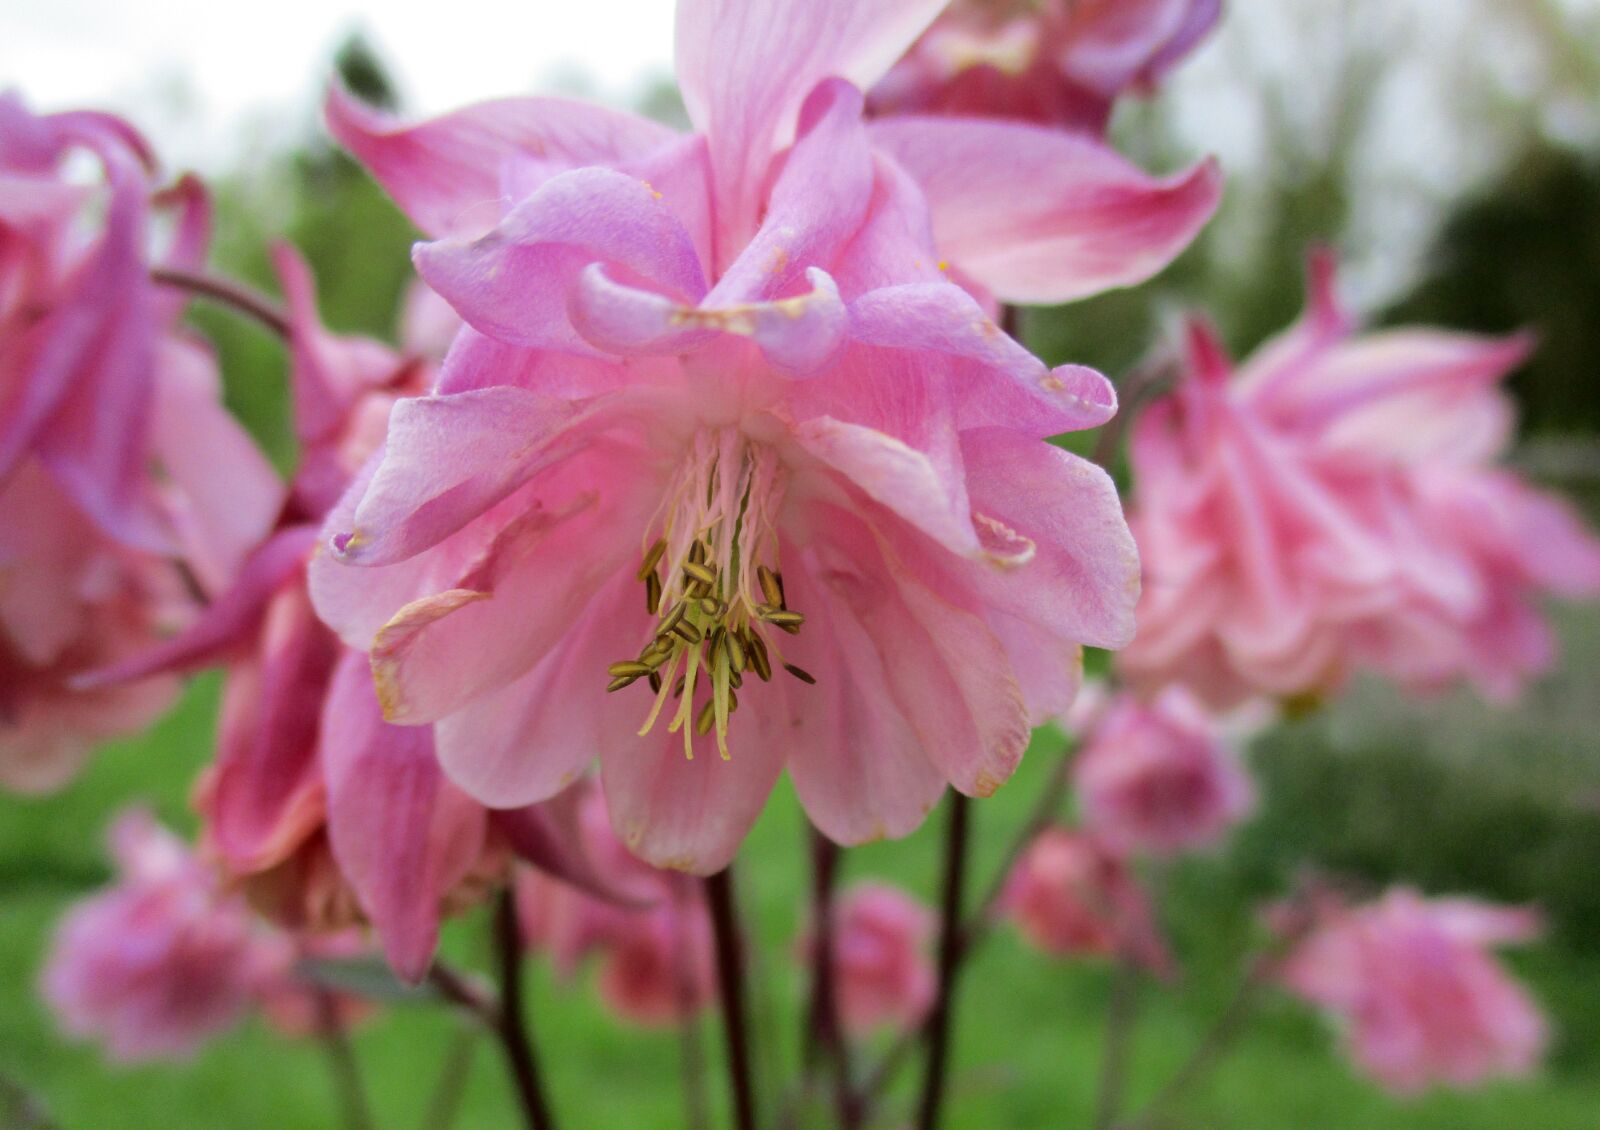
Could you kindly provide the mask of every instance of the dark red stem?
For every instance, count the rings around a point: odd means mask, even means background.
[[[706,878],[704,884],[713,930],[720,1002],[728,1060],[729,1082],[737,1130],[756,1130],[756,1116],[744,984],[743,958],[730,867]]]
[[[947,830],[938,961],[938,987],[934,1005],[926,1025],[927,1059],[917,1124],[920,1130],[937,1130],[946,1091],[956,976],[963,949],[962,905],[968,859],[969,798],[952,790]]]
[[[555,1122],[543,1092],[537,1058],[523,1009],[523,949],[513,893],[508,887],[500,894],[495,907],[494,936],[501,997],[496,1017],[496,1033],[507,1063],[528,1130],[554,1130]]]
[[[151,277],[157,284],[180,290],[217,302],[253,319],[286,341],[292,336],[290,318],[278,304],[243,284],[207,273],[168,267],[156,267],[151,269]]]

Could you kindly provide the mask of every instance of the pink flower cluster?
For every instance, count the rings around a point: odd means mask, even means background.
[[[61,922],[41,983],[44,994],[67,1034],[102,1043],[112,1059],[125,1062],[189,1056],[207,1039],[236,1025],[252,1007],[261,1006],[279,1027],[297,1035],[313,1028],[318,1016],[318,991],[293,971],[300,953],[292,939],[255,921],[240,898],[223,892],[213,871],[143,810],[126,811],[111,830],[110,843],[119,874],[114,886],[77,904]],[[318,955],[355,952],[359,940],[335,937],[319,946]],[[349,1020],[363,1011],[354,1002],[330,997],[327,1004]]]
[[[1600,592],[1600,545],[1569,508],[1495,465],[1509,438],[1512,406],[1499,384],[1528,351],[1525,338],[1491,339],[1437,330],[1399,328],[1356,337],[1333,292],[1332,261],[1321,255],[1312,260],[1310,308],[1301,321],[1234,373],[1208,327],[1191,324],[1186,368],[1177,390],[1140,418],[1131,450],[1136,482],[1132,519],[1146,570],[1138,638],[1119,658],[1119,670],[1134,686],[1152,690],[1180,682],[1217,708],[1257,695],[1290,698],[1331,693],[1351,670],[1370,667],[1417,691],[1466,680],[1495,700],[1508,699],[1553,660],[1553,641],[1536,602],[1544,593],[1588,597]]]
[[[222,406],[210,350],[176,326],[180,302],[151,281],[151,268],[193,266],[205,255],[210,211],[203,189],[190,177],[157,192],[149,150],[122,121],[89,111],[36,116],[14,94],[0,93],[0,429],[0,785],[36,792],[63,785],[96,744],[148,725],[170,699],[174,685],[165,679],[87,693],[73,684],[79,674],[147,648],[193,612],[188,586],[210,594],[224,585],[279,509],[280,488],[271,468]],[[86,153],[98,164],[100,179],[88,183],[68,171]],[[152,230],[158,218],[171,232],[160,247]]]
[[[1467,1086],[1496,1076],[1523,1075],[1532,1071],[1547,1040],[1546,1023],[1536,1007],[1486,952],[1491,946],[1530,941],[1538,932],[1538,917],[1525,910],[1502,908],[1468,899],[1425,899],[1412,889],[1393,889],[1373,903],[1351,908],[1334,901],[1318,907],[1309,935],[1293,949],[1278,971],[1283,986],[1337,1018],[1357,1065],[1388,1088],[1409,1094],[1436,1084]]]

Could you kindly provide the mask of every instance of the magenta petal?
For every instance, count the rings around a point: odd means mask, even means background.
[[[614,283],[598,263],[584,271],[573,299],[572,317],[580,333],[597,347],[613,353],[667,355],[688,352],[718,332],[752,338],[775,367],[794,376],[815,373],[837,354],[844,341],[847,317],[836,286],[825,272],[815,267],[806,273],[814,288],[810,293],[772,301],[725,307],[679,305],[655,293]]]
[[[277,589],[302,569],[317,540],[316,527],[303,526],[286,529],[271,538],[246,560],[234,584],[204,609],[198,618],[184,633],[122,663],[75,678],[74,687],[87,690],[133,681],[160,672],[186,671],[216,662],[231,648],[250,641],[261,613]]]
[[[1220,197],[1220,174],[1209,160],[1171,178],[1150,177],[1098,142],[1084,136],[1022,124],[963,119],[891,118],[872,124],[872,140],[907,168],[928,194],[939,251],[1006,303],[1059,303],[1146,280],[1167,265],[1190,242],[1213,213]]]
[[[350,528],[332,538],[333,551],[349,563],[382,565],[402,560],[439,543],[521,485],[552,456],[547,450],[580,409],[571,403],[510,387],[498,387],[446,396],[421,397],[399,401],[391,412],[388,437],[380,465],[355,511]]]
[[[322,718],[321,761],[328,788],[328,834],[338,864],[379,935],[390,963],[401,977],[415,983],[427,972],[437,941],[442,898],[466,875],[482,853],[486,823],[485,812],[446,781],[435,759],[431,732],[427,728],[392,726],[382,721],[364,655],[347,651],[334,676]]]
[[[423,231],[432,237],[486,230],[498,221],[507,202],[504,191],[507,168],[517,156],[539,159],[558,169],[635,159],[676,139],[672,130],[648,120],[578,102],[556,99],[510,99],[485,102],[415,125],[405,125],[365,106],[336,84],[329,91],[324,111],[333,136],[361,161]]]
[[[622,281],[651,287],[680,302],[695,303],[706,293],[706,283],[692,237],[658,193],[641,180],[610,169],[588,168],[555,175],[513,209],[493,231],[477,239],[453,239],[418,245],[413,256],[425,281],[455,307],[466,321],[484,333],[514,345],[588,351],[566,319],[567,299],[580,270],[597,261],[612,267]]]
[[[299,839],[321,805],[321,780],[316,755],[323,692],[342,651],[331,633],[317,621],[305,595],[296,588],[282,589],[269,606],[257,656],[235,666],[230,672],[219,729],[217,766],[208,824],[217,849],[231,866],[247,873],[279,860],[287,845]]]
[[[973,366],[952,379],[959,404],[957,414],[965,427],[1006,426],[1043,437],[1098,426],[1116,414],[1117,398],[1111,383],[1093,369],[1070,365],[1052,371],[998,327],[969,293],[950,283],[930,282],[885,287],[864,293],[850,304],[851,337],[867,344],[933,352]]]

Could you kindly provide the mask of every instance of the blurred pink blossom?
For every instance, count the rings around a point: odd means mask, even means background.
[[[1090,733],[1072,771],[1085,825],[1098,837],[1119,851],[1165,856],[1204,848],[1217,842],[1249,813],[1254,803],[1254,787],[1216,721],[1182,687],[1173,687],[1148,704],[1126,694],[1116,699]]]
[[[1309,310],[1298,324],[1263,348],[1235,374],[1209,328],[1191,325],[1186,370],[1176,392],[1151,407],[1136,426],[1132,454],[1136,485],[1131,518],[1146,568],[1138,639],[1118,658],[1121,672],[1146,693],[1180,681],[1217,708],[1260,694],[1289,699],[1329,693],[1355,668],[1372,667],[1415,691],[1467,680],[1496,701],[1509,698],[1553,660],[1554,644],[1537,604],[1544,593],[1576,597],[1600,594],[1600,546],[1569,507],[1494,465],[1511,435],[1512,403],[1498,385],[1528,351],[1526,338],[1495,339],[1430,329],[1398,329],[1357,336],[1334,294],[1331,259],[1315,257]]]
[[[281,941],[256,930],[241,899],[221,893],[214,875],[147,813],[136,809],[121,815],[110,836],[119,876],[114,886],[75,905],[60,923],[40,987],[66,1033],[103,1044],[111,1058],[122,1062],[189,1056],[207,1039],[235,1025],[246,1013],[261,982],[282,971]]]
[[[631,855],[613,834],[599,784],[587,781],[575,786],[579,834],[584,852],[605,892],[586,890],[531,868],[520,869],[515,890],[523,940],[530,950],[547,954],[558,974],[571,978],[588,957],[599,959],[598,988],[603,1001],[618,1016],[638,1025],[668,1025],[705,1007],[716,994],[709,922],[696,886],[681,876],[656,870]]]
[[[319,611],[350,647],[370,651],[386,719],[433,726],[446,773],[492,807],[533,804],[564,789],[598,751],[617,833],[658,866],[709,874],[727,863],[785,767],[816,825],[841,843],[908,833],[948,786],[986,796],[1013,772],[1033,722],[1071,701],[1081,643],[1118,647],[1130,634],[1135,564],[1109,477],[1042,439],[1103,422],[1115,409],[1108,383],[1082,367],[1047,368],[999,330],[958,277],[983,298],[1062,300],[1149,276],[1185,245],[1216,204],[1212,165],[1157,183],[1093,142],[1031,127],[938,121],[865,123],[855,82],[876,79],[941,7],[783,0],[751,20],[731,0],[687,0],[678,7],[678,74],[697,133],[685,137],[645,120],[548,98],[487,103],[410,127],[332,92],[329,125],[434,240],[415,251],[421,276],[467,320],[432,394],[397,406],[384,451],[331,515],[310,585]],[[973,172],[1006,167],[1004,183]]]
[[[127,656],[183,624],[193,598],[180,583],[179,563],[202,593],[219,592],[276,515],[283,492],[269,464],[224,409],[211,352],[174,326],[183,300],[154,286],[148,273],[153,265],[192,267],[204,257],[210,206],[198,182],[186,177],[166,192],[155,192],[145,143],[121,120],[91,112],[33,116],[15,94],[0,94],[0,687],[0,784],[33,792],[63,785],[95,744],[146,725],[171,698],[171,680],[87,691],[75,686],[76,675]],[[73,156],[96,157],[102,179],[86,182],[70,172]],[[168,245],[157,249],[149,231],[157,218],[171,220]]]
[[[1293,949],[1278,974],[1286,988],[1328,1012],[1339,1022],[1355,1062],[1384,1086],[1400,1093],[1414,1093],[1436,1084],[1464,1087],[1497,1076],[1525,1075],[1534,1070],[1547,1040],[1547,1026],[1537,1007],[1486,951],[1491,946],[1529,941],[1538,931],[1538,917],[1529,911],[1498,907],[1468,899],[1428,899],[1402,887],[1363,907],[1323,906],[1310,935]]]
[[[1124,858],[1088,834],[1058,827],[1043,832],[1021,857],[1008,879],[1001,908],[1033,947],[1057,957],[1121,956],[1159,973],[1169,972],[1172,963],[1157,928],[1148,900]]]
[[[1104,131],[1116,98],[1128,89],[1145,94],[1211,30],[1221,13],[1221,0],[956,0],[872,91],[868,102],[874,113],[930,113],[1019,119],[1099,133]]]
[[[838,902],[834,927],[834,972],[838,1014],[847,1031],[866,1034],[885,1025],[904,1032],[922,1023],[935,998],[936,976],[929,949],[937,926],[933,912],[898,888],[882,883],[862,883],[848,890]]]

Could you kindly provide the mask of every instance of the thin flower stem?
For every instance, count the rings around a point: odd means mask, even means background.
[[[917,1124],[920,1130],[934,1130],[938,1127],[946,1090],[956,977],[963,952],[962,899],[968,860],[969,798],[952,790],[947,830],[941,915],[937,995],[926,1026],[927,1058]]]
[[[1140,972],[1133,955],[1125,953],[1119,957],[1108,1008],[1107,1023],[1097,1101],[1093,1123],[1094,1130],[1112,1130],[1116,1125],[1123,1104],[1132,1038],[1137,1013]]]
[[[1256,957],[1251,963],[1232,998],[1186,1061],[1162,1089],[1150,1100],[1136,1117],[1121,1124],[1120,1130],[1151,1130],[1158,1125],[1158,1116],[1201,1080],[1223,1057],[1243,1028],[1261,997],[1279,953],[1275,948]]]
[[[151,270],[151,279],[158,284],[212,300],[256,321],[287,342],[291,335],[291,323],[287,314],[278,304],[243,284],[208,273],[169,267],[156,267]]]
[[[508,887],[498,896],[494,916],[494,932],[500,991],[496,1030],[509,1069],[528,1130],[553,1130],[556,1124],[543,1093],[537,1058],[525,1017],[523,1002],[523,947],[512,890]]]
[[[841,1130],[855,1130],[861,1123],[861,1105],[852,1087],[849,1052],[838,1014],[835,960],[837,955],[835,893],[842,852],[837,845],[813,828],[810,832],[813,866],[812,905],[811,997],[805,1040],[805,1089],[809,1089],[816,1067],[825,1059],[832,1072],[836,1114]]]
[[[355,1053],[339,1015],[333,992],[319,987],[313,992],[319,1038],[325,1050],[341,1110],[343,1124],[350,1130],[374,1130],[375,1124]]]
[[[422,1130],[451,1130],[457,1119],[480,1033],[476,1028],[467,1026],[456,1033],[421,1125]]]
[[[498,1029],[501,1024],[498,1005],[465,976],[440,961],[435,961],[428,974],[428,980],[445,1000],[459,1007],[492,1031]]]
[[[1063,749],[1026,822],[1008,847],[990,885],[960,932],[958,961],[963,961],[992,931],[1008,878],[1017,861],[1040,833],[1056,820],[1067,791],[1072,760],[1069,749]],[[895,1043],[866,1077],[857,1091],[858,1101],[869,1104],[877,1099],[899,1074],[923,1033],[923,1029],[917,1029],[904,1035]]]
[[[757,1124],[750,1054],[741,944],[730,867],[703,880],[714,936],[719,993],[727,1053],[730,1088],[737,1130],[754,1130]]]

